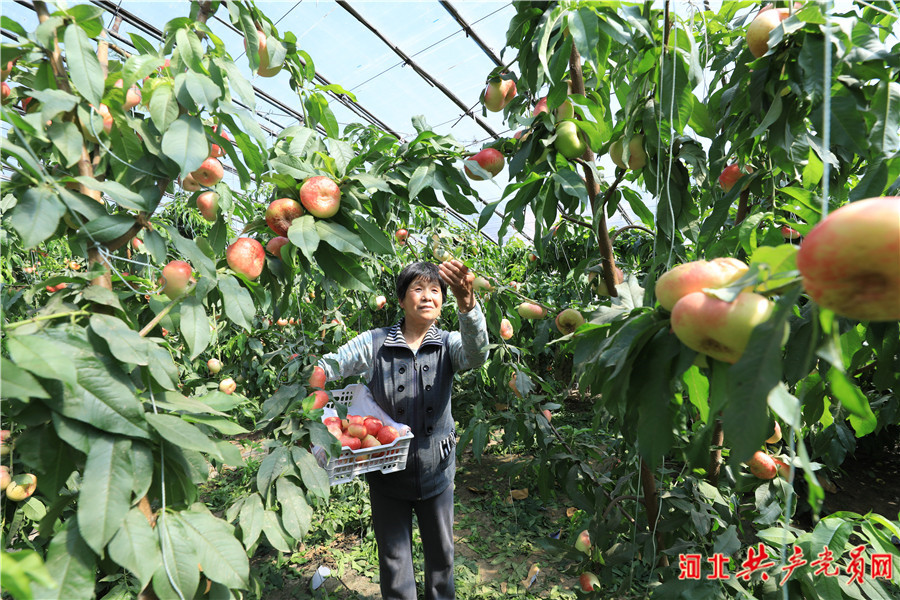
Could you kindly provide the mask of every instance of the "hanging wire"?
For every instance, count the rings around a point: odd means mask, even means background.
[[[825,36],[824,51],[823,122],[822,161],[823,159],[822,214],[823,219],[828,216],[829,204],[830,166],[830,136],[831,102],[832,50],[831,22],[830,17],[832,1],[828,0],[825,3]]]
[[[186,600],[171,571],[166,552],[166,541],[168,538],[168,529],[166,523],[167,508],[165,474],[165,441],[161,437],[160,452],[160,476],[161,498],[161,510],[158,524],[159,528],[162,559],[164,569],[170,584],[178,595],[181,600]],[[152,385],[149,388],[151,403],[154,414],[159,414]]]
[[[452,33],[409,56],[415,57],[453,37],[465,32],[462,28]],[[350,91],[355,90],[369,82],[394,69],[405,64],[402,60],[351,88]],[[473,22],[472,26],[482,21],[507,8],[511,4],[506,4],[485,16]]]

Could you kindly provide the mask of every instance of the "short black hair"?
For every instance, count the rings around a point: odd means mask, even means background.
[[[447,284],[440,276],[438,266],[433,263],[423,261],[410,264],[403,268],[397,278],[396,285],[397,299],[403,300],[410,284],[420,278],[429,283],[437,282],[440,286],[442,294],[442,299],[446,301]]]

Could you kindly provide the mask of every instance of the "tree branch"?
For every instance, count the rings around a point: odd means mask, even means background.
[[[603,280],[611,296],[616,298],[617,294],[616,288],[614,252],[609,234],[605,209],[608,200],[618,181],[608,190],[606,196],[602,202],[597,201],[599,186],[594,177],[594,171],[583,164],[585,175],[585,180],[593,215],[596,220],[596,231],[603,267]],[[585,95],[585,90],[580,56],[576,47],[573,42],[569,61],[571,82],[571,90],[573,94]],[[593,162],[595,157],[593,151],[588,147],[581,158],[587,162]]]

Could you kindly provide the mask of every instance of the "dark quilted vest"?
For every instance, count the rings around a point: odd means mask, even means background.
[[[406,344],[392,344],[387,338],[390,327],[373,330],[374,367],[371,381],[367,384],[376,402],[396,421],[410,426],[413,434],[405,470],[387,474],[378,472],[366,474],[369,484],[381,494],[405,500],[427,499],[442,492],[452,483],[455,472],[455,435],[454,422],[451,412],[451,398],[453,371],[448,343],[449,332],[438,330],[440,342],[435,338],[423,342],[415,356]]]

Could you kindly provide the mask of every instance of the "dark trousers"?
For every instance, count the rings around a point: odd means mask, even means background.
[[[454,573],[454,543],[453,539],[454,501],[453,483],[437,496],[424,500],[401,500],[383,495],[370,489],[370,498],[374,530],[378,549],[382,599],[387,600],[417,600],[412,553],[412,513],[416,514],[424,552],[425,580],[425,600],[447,600],[455,598]]]

